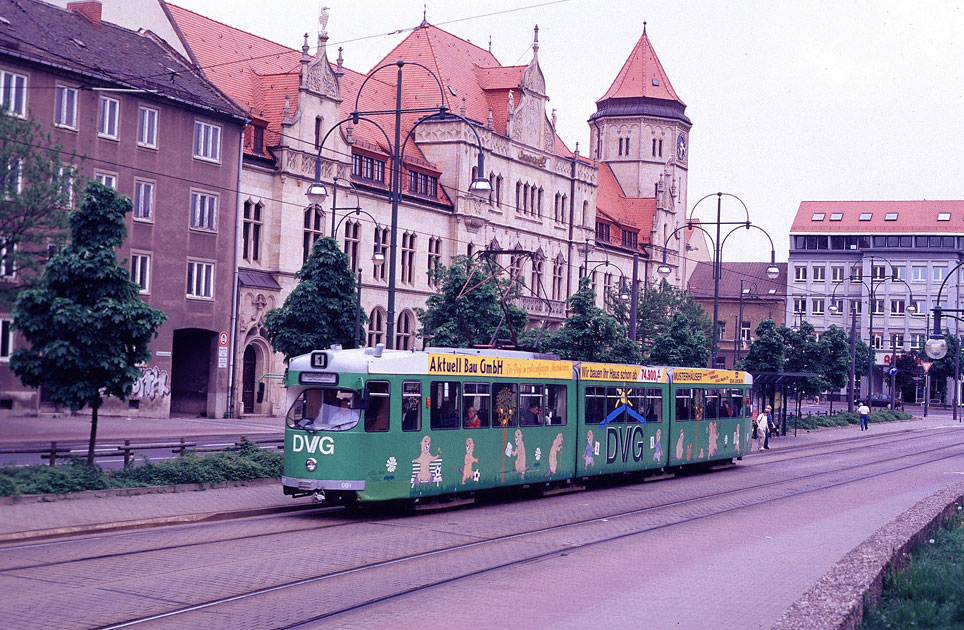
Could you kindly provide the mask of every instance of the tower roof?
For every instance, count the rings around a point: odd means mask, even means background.
[[[644,21],[644,29],[642,35],[606,93],[597,102],[597,111],[590,120],[603,116],[624,115],[650,115],[680,119],[689,124],[689,120],[684,114],[685,104],[676,93],[648,38]]]

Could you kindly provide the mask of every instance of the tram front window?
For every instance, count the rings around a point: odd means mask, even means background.
[[[293,428],[315,431],[323,430],[330,431],[348,431],[358,424],[360,417],[359,398],[356,392],[351,390],[325,389],[309,389],[302,393],[289,410],[286,419],[287,425]]]

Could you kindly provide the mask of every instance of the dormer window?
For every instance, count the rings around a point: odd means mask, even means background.
[[[658,78],[653,77],[655,78],[652,79],[652,84],[654,87],[658,87],[660,85],[659,82]]]
[[[885,221],[896,221],[898,218],[898,213],[896,212],[889,212],[885,214]]]
[[[812,221],[823,221],[825,217],[825,213],[819,212],[821,213],[814,213],[812,216]]]
[[[937,216],[937,220],[940,221],[949,221],[951,216],[950,212],[940,212]]]
[[[843,213],[831,213],[829,217],[830,221],[841,221],[843,217]]]
[[[385,169],[386,161],[369,156],[356,153],[352,155],[352,177],[357,178],[364,179],[379,183],[384,185]]]
[[[865,213],[861,213],[859,217],[859,221],[870,221],[872,218],[872,213],[868,212],[863,212]]]

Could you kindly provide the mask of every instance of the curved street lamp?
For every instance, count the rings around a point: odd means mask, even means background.
[[[706,195],[696,202],[691,209],[687,223],[678,227],[664,239],[663,247],[662,262],[657,268],[657,273],[664,277],[668,276],[672,270],[667,263],[667,245],[670,239],[678,232],[683,229],[700,229],[712,243],[714,251],[713,269],[714,287],[714,302],[712,336],[711,367],[716,368],[718,349],[719,283],[722,273],[721,255],[723,245],[728,237],[740,228],[750,229],[755,228],[763,232],[771,243],[771,260],[766,272],[769,279],[776,279],[780,273],[775,261],[775,250],[772,239],[765,229],[751,223],[747,207],[739,197],[729,193],[719,192]],[[721,205],[723,195],[735,199],[741,204],[745,212],[746,217],[744,221],[721,221]],[[704,222],[696,223],[693,218],[696,208],[705,200],[713,196],[717,197],[717,221],[708,223]],[[716,234],[715,238],[701,225],[716,225]],[[725,225],[731,225],[736,226],[721,238],[721,228]]]
[[[871,264],[871,278],[869,286],[854,270],[860,262],[852,263],[851,272],[848,278],[848,282],[861,284],[868,292],[870,309],[869,313],[868,344],[870,351],[868,370],[868,388],[867,392],[868,400],[873,391],[873,370],[875,363],[875,350],[873,342],[873,324],[877,291],[881,285],[888,281],[904,283],[909,293],[909,299],[905,311],[913,316],[917,309],[912,288],[905,280],[893,277],[893,263],[888,259],[879,255],[871,255],[867,257]],[[873,278],[874,259],[884,261],[891,269],[891,275],[885,274],[877,278]],[[835,313],[839,310],[834,303],[837,289],[845,282],[841,280],[835,284],[831,297],[830,312]],[[855,333],[856,309],[856,304],[852,302],[852,318],[854,322],[852,326],[852,340]],[[852,412],[854,394],[851,388],[849,407]],[[855,358],[853,348],[852,351],[851,370],[853,370]],[[853,373],[851,373],[851,385],[853,382]]]
[[[431,69],[419,63],[399,60],[374,69],[365,77],[356,94],[355,107],[351,114],[331,127],[319,144],[315,167],[315,178],[306,191],[306,195],[314,202],[322,203],[327,195],[327,189],[321,179],[321,169],[322,151],[326,141],[333,131],[348,122],[356,126],[363,120],[377,127],[384,136],[391,155],[391,181],[390,185],[391,209],[386,348],[390,349],[394,347],[398,210],[402,192],[402,175],[405,149],[418,126],[429,121],[461,120],[467,123],[475,136],[478,152],[477,170],[468,192],[481,197],[487,196],[492,189],[491,184],[484,174],[484,156],[482,143],[475,124],[462,116],[451,112],[445,104],[444,90],[440,79]],[[407,65],[422,68],[436,81],[440,96],[438,106],[402,108],[402,70]],[[360,99],[365,87],[376,73],[393,66],[397,68],[395,109],[362,111],[359,107]],[[426,114],[412,125],[403,142],[401,136],[402,114]],[[383,126],[371,118],[380,115],[394,115],[394,143]]]

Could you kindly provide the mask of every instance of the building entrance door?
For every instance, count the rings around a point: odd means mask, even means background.
[[[243,413],[254,413],[256,378],[257,357],[257,353],[253,345],[249,345],[245,350],[243,357],[242,376],[242,397]]]

